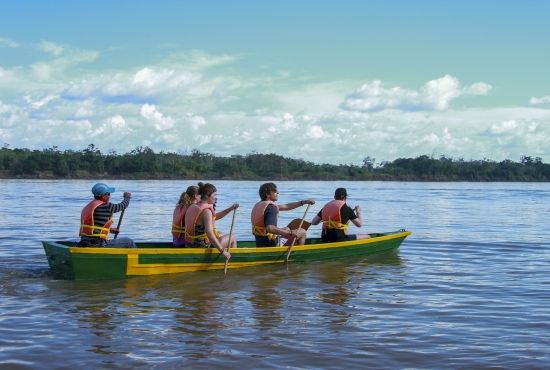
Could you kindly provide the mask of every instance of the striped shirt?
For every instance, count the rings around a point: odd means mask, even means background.
[[[115,204],[109,202],[101,205],[95,208],[93,218],[94,216],[94,225],[101,227],[106,224],[108,220],[112,217],[113,213],[119,212],[127,208],[129,204],[131,198],[125,198],[121,203]]]
[[[93,217],[94,221],[94,226],[102,227],[106,224],[113,214],[121,211],[125,209],[129,206],[130,198],[128,197],[118,204],[110,203],[101,204],[95,208]],[[81,241],[82,246],[89,246],[98,244],[103,245],[105,242],[98,237],[94,237],[82,236]]]

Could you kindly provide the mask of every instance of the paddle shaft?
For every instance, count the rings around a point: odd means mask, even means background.
[[[231,241],[232,234],[235,220],[236,212],[236,207],[233,211],[232,219],[229,236],[228,243],[228,250],[230,249]],[[226,274],[227,273],[228,263],[229,260],[226,257],[224,268],[224,274]]]
[[[303,216],[301,220],[298,229],[298,233],[301,228],[308,212],[311,205],[309,204],[308,204],[305,211]],[[298,237],[297,235],[292,241],[291,244],[288,249],[286,257],[286,258],[287,263],[291,252],[291,250],[295,243]]]
[[[120,228],[121,224],[125,211],[125,209],[124,208],[121,212],[118,222],[117,226],[118,234],[117,232],[114,236],[114,240],[115,239],[117,238],[120,231]]]

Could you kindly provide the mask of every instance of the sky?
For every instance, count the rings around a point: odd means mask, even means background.
[[[378,162],[423,155],[458,158],[520,161],[522,154],[550,161],[550,1],[471,0],[443,1],[292,0],[160,1],[128,0],[38,1],[0,1],[0,145],[11,148],[81,150],[92,144],[103,152],[125,153],[145,145],[157,152],[189,153],[194,149],[222,156],[271,153],[318,163],[361,164],[367,156]]]

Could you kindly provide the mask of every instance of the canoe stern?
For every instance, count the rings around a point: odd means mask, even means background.
[[[43,241],[42,243],[43,245],[50,269],[54,277],[64,279],[73,279],[75,278],[72,261],[71,254],[68,247],[60,243]]]

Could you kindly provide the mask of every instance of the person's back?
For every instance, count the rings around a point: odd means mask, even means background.
[[[185,240],[186,246],[191,247],[208,247],[209,243],[204,231],[204,225],[201,217],[202,213],[207,207],[202,203],[197,203],[189,206],[185,214]]]
[[[344,188],[336,188],[334,199],[328,202],[311,221],[312,226],[323,222],[321,238],[323,243],[328,243],[345,241],[368,238],[369,234],[355,235],[348,235],[348,225],[350,221],[357,227],[362,227],[361,210],[358,205],[353,209],[347,205],[347,190]]]
[[[178,204],[175,208],[173,212],[172,223],[172,229],[171,229],[173,240],[173,245],[176,247],[185,247],[185,216],[188,206],[184,204]]]
[[[189,207],[193,204],[196,204],[200,199],[198,192],[198,186],[191,185],[193,186],[189,186],[185,192],[181,194],[178,202],[173,212],[172,223],[172,228],[171,230],[173,238],[173,245],[176,247],[186,247],[185,236],[185,216]]]
[[[348,240],[348,236],[347,232],[349,220],[357,218],[357,217],[351,208],[343,200],[332,200],[325,205],[318,214],[323,222],[322,235],[321,233],[322,242],[326,243],[331,242],[335,242]]]
[[[116,238],[109,241],[109,233],[113,233],[118,236],[119,230],[111,227],[113,222],[112,217],[113,213],[121,212],[127,208],[129,204],[131,196],[130,192],[124,192],[124,200],[117,204],[109,203],[111,193],[116,190],[103,183],[96,183],[92,189],[94,199],[87,204],[83,209],[81,213],[81,222],[79,236],[81,237],[79,245],[85,247],[134,247],[135,243],[129,238]]]

